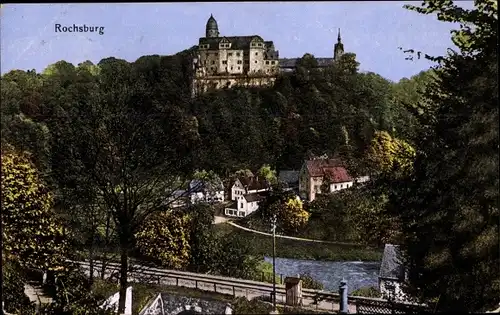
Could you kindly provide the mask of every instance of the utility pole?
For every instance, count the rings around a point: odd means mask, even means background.
[[[276,266],[275,262],[276,252],[276,219],[277,221],[276,215],[273,215],[272,220],[273,243],[273,307],[275,312],[276,310]]]

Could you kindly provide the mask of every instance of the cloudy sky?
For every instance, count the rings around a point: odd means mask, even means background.
[[[204,36],[206,22],[211,13],[216,18],[221,35],[231,36],[256,34],[273,41],[282,58],[299,57],[309,52],[317,57],[332,57],[338,31],[340,27],[345,50],[356,54],[362,70],[375,72],[394,81],[414,75],[432,65],[427,61],[406,61],[398,47],[413,48],[431,55],[445,54],[447,48],[452,46],[449,33],[456,25],[440,22],[433,16],[426,16],[404,9],[404,3],[420,3],[394,1],[393,2],[294,2],[192,3],[97,4],[8,4],[1,7],[1,70],[2,74],[14,69],[41,71],[50,64],[63,60],[76,64],[86,60],[96,63],[107,56],[133,61],[144,55],[164,55],[173,54],[197,44],[198,38]],[[55,33],[55,24],[64,26],[83,25],[104,27],[104,34],[92,33]],[[460,1],[462,7],[472,7],[472,1]]]

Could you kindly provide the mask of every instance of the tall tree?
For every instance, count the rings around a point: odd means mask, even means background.
[[[76,187],[81,183],[83,187],[92,187],[104,202],[115,223],[119,240],[121,257],[119,310],[123,312],[125,305],[125,295],[127,283],[128,260],[131,247],[134,242],[133,237],[143,223],[151,214],[167,209],[170,203],[175,201],[173,195],[176,190],[186,186],[185,179],[192,169],[190,154],[198,137],[196,120],[185,113],[183,109],[172,104],[164,106],[168,102],[160,97],[165,94],[158,93],[153,97],[149,86],[134,66],[122,60],[108,58],[99,63],[99,84],[97,89],[88,93],[84,100],[77,102],[69,113],[72,123],[61,136],[56,139],[58,151],[54,158],[54,174],[62,185],[68,189]]]
[[[493,1],[475,1],[474,9],[468,10],[459,7],[451,1],[424,1],[423,7],[407,6],[407,8],[425,14],[437,13],[438,20],[460,23],[460,28],[453,32],[452,38],[460,52],[450,51],[447,56],[440,58],[440,65],[436,71],[436,79],[428,85],[425,94],[425,111],[417,117],[421,123],[414,174],[398,183],[390,203],[394,211],[400,213],[404,235],[403,250],[409,273],[409,281],[407,291],[423,301],[432,302],[438,311],[463,311],[476,312],[498,305],[500,293],[499,202],[498,64],[498,26],[497,3]]]

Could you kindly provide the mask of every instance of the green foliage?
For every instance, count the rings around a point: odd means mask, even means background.
[[[372,298],[381,298],[382,296],[380,292],[376,288],[372,287],[362,287],[352,292],[350,295],[355,296],[367,297]]]
[[[309,213],[303,209],[302,201],[295,196],[293,192],[282,190],[279,186],[275,186],[266,199],[260,203],[258,211],[263,222],[268,222],[269,225],[272,219],[275,215],[277,220],[276,222],[278,229],[286,234],[296,233],[299,230],[306,224],[309,218]]]
[[[267,164],[264,165],[263,164],[257,172],[257,176],[264,178],[270,183],[273,185],[277,184],[278,180],[277,177],[276,170],[274,170]]]
[[[441,63],[436,71],[436,80],[427,86],[424,96],[427,110],[417,117],[420,124],[416,145],[417,156],[414,173],[399,181],[390,180],[393,185],[389,209],[400,216],[404,237],[403,241],[404,257],[409,269],[409,282],[406,290],[421,301],[431,301],[436,311],[457,311],[478,312],[498,305],[500,282],[499,240],[498,167],[499,163],[498,148],[498,19],[496,5],[491,1],[476,1],[473,10],[461,9],[451,1],[431,2],[425,1],[422,7],[407,6],[413,10],[426,14],[437,13],[438,20],[461,23],[459,29],[453,32],[452,37],[461,52],[450,51],[447,56],[440,58]]]
[[[302,280],[302,287],[307,289],[322,290],[324,289],[324,285],[320,282],[314,279],[309,273],[305,273],[300,275],[300,279]]]
[[[384,131],[378,132],[378,130],[375,134],[368,151],[367,158],[375,171],[376,172],[399,174],[403,174],[411,172],[412,167],[415,155],[415,149],[405,141],[393,138],[390,134]]]
[[[214,210],[213,206],[197,204],[189,207],[186,212],[189,217],[189,236],[190,260],[188,269],[195,272],[207,273],[208,272],[212,273],[217,271],[218,265],[218,249],[220,245],[213,223],[214,217]]]
[[[179,269],[185,266],[189,263],[190,246],[189,245],[189,232],[186,228],[188,221],[188,217],[171,212],[159,212],[146,220],[140,229],[135,235],[136,245],[142,254],[159,262],[164,267],[168,268]]]
[[[67,264],[55,272],[55,280],[51,285],[54,292],[53,302],[43,307],[40,311],[40,315],[54,315],[58,314],[65,315],[110,315],[114,313],[100,307],[109,296],[104,297],[95,294],[91,291],[92,286],[88,278],[79,270],[77,265]]]
[[[15,259],[24,267],[50,269],[60,264],[64,259],[66,247],[65,240],[63,236],[63,228],[56,219],[52,211],[52,196],[41,180],[37,171],[26,155],[9,152],[2,152],[1,197],[2,201],[3,241],[3,253],[10,259]]]
[[[219,257],[218,272],[222,275],[232,277],[247,279],[254,279],[260,275],[256,275],[261,258],[255,256],[251,256],[251,249],[250,244],[240,237],[234,234],[231,234],[226,238],[219,241],[223,244],[220,248]]]
[[[22,315],[35,314],[35,305],[26,295],[24,291],[24,286],[22,285],[26,280],[23,276],[19,263],[15,261],[8,261],[2,257],[3,291],[2,301],[4,303],[4,311]]]

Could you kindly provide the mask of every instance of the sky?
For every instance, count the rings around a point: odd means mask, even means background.
[[[456,25],[438,21],[435,16],[421,14],[402,8],[405,3],[417,5],[421,2],[379,1],[348,1],[342,2],[269,2],[145,3],[140,4],[130,3],[48,4],[8,4],[1,7],[1,62],[0,67],[2,75],[14,69],[43,71],[47,66],[61,60],[77,64],[87,60],[97,63],[102,59],[112,57],[133,61],[144,55],[171,55],[198,44],[198,39],[204,36],[207,19],[213,14],[218,23],[221,36],[258,35],[273,42],[281,58],[302,57],[306,52],[318,57],[332,57],[339,27],[345,51],[355,53],[360,64],[361,70],[374,72],[394,81],[417,74],[434,64],[426,60],[407,61],[399,47],[406,49],[412,48],[431,55],[444,55],[448,47],[454,47],[450,38],[450,32]],[[81,25],[105,27],[102,36],[97,32],[56,32],[56,24],[63,26]],[[460,1],[460,6],[469,8],[473,6],[472,1]]]

